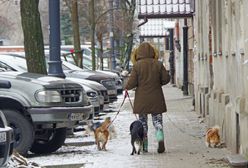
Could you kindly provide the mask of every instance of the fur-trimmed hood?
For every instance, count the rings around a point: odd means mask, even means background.
[[[138,46],[139,47],[133,49],[133,51],[131,55],[131,60],[134,65],[138,60],[145,58],[151,58],[158,59],[158,50],[153,46],[149,43],[148,42],[144,42],[142,43]]]

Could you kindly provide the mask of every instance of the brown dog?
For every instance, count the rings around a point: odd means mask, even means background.
[[[220,130],[219,126],[215,126],[213,127],[208,129],[206,133],[205,140],[206,146],[209,147],[218,147],[216,146],[220,144],[220,139],[219,130]]]
[[[94,132],[95,137],[95,141],[97,145],[98,149],[98,150],[102,150],[106,151],[106,146],[109,136],[109,132],[108,127],[110,126],[111,122],[111,121],[110,117],[107,117],[103,123],[102,123],[100,127],[96,128]],[[102,146],[101,144],[102,142]]]

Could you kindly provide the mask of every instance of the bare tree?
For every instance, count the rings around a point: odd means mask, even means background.
[[[124,36],[124,41],[125,45],[122,56],[124,61],[124,69],[130,70],[129,69],[129,63],[132,50],[133,46],[134,33],[135,27],[135,22],[134,15],[136,7],[136,0],[125,0],[121,1],[121,10],[122,20],[117,20],[116,25],[117,25],[119,30],[121,30]]]
[[[28,72],[44,74],[47,74],[47,70],[45,62],[44,50],[44,46],[42,30],[41,26],[40,15],[38,7],[39,3],[39,0],[21,0],[20,2],[21,14],[22,27],[24,35],[24,41],[25,53],[27,62]]]
[[[73,34],[74,48],[75,58],[73,54],[71,54],[74,58],[76,65],[82,68],[83,68],[83,59],[81,46],[80,39],[79,25],[78,8],[78,1],[76,0],[66,0],[67,7],[69,8],[71,15],[71,19]]]
[[[7,34],[7,31],[8,33],[11,29],[12,25],[12,23],[8,22],[10,21],[5,18],[6,17],[0,16],[0,37]]]
[[[91,20],[90,18],[91,32],[90,31],[91,38],[91,42],[92,58],[92,70],[96,70],[96,65],[95,50],[95,30],[96,26],[95,17],[95,0],[90,0],[89,4],[90,8],[89,13],[91,17],[90,16]]]
[[[109,10],[106,9],[106,1],[104,0],[98,1],[92,0],[88,0],[87,3],[89,4],[85,5],[86,1],[80,5],[84,5],[84,9],[89,9],[83,14],[85,15],[81,17],[87,18],[86,19],[88,22],[90,32],[90,36],[92,55],[92,70],[95,70],[96,68],[96,52],[95,43],[96,45],[95,36],[96,36],[99,43],[101,47],[100,46],[101,68],[103,64],[102,58],[103,50],[102,42],[104,41],[102,39],[105,33],[107,32],[106,27],[107,27],[106,16],[109,11]]]
[[[99,43],[100,47],[101,69],[103,65],[103,61],[102,57],[103,53],[103,38],[108,36],[108,27],[109,23],[107,18],[110,11],[119,11],[118,19],[114,19],[116,20],[114,24],[116,25],[116,29],[119,29],[120,35],[119,36],[115,34],[116,37],[122,38],[124,37],[123,44],[124,42],[124,47],[121,48],[126,50],[124,50],[122,56],[125,61],[129,63],[130,55],[132,50],[133,38],[133,31],[134,13],[136,6],[135,0],[125,0],[121,1],[121,7],[114,7],[113,9],[109,9],[108,4],[106,0],[97,1],[93,0],[82,0],[78,2],[79,8],[85,10],[79,10],[79,24],[78,24],[80,28],[85,30],[90,33],[83,34],[86,38],[88,36],[91,42],[92,58],[92,70],[96,70],[96,59],[95,55],[96,51],[95,46],[96,43],[95,36]],[[65,0],[70,2],[70,0]],[[86,32],[81,32],[82,34]]]
[[[103,46],[103,41],[104,33],[105,35],[108,31],[107,30],[107,23],[103,21],[102,22],[98,22],[97,26],[96,27],[96,37],[98,42],[100,46],[98,54],[100,55],[98,55],[100,58],[100,69],[103,70],[103,51],[104,53]]]

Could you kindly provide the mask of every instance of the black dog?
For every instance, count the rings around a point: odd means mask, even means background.
[[[132,156],[135,152],[136,153],[139,155],[141,150],[143,146],[144,130],[142,123],[140,120],[135,120],[137,121],[132,122],[130,126],[131,142],[133,149],[131,154]],[[135,143],[139,145],[139,147],[138,152],[137,152],[135,147]]]

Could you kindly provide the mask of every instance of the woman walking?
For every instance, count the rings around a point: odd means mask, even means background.
[[[158,61],[158,56],[153,47],[147,42],[143,42],[136,50],[132,58],[135,62],[131,74],[125,87],[126,90],[135,89],[134,109],[133,112],[134,114],[138,114],[144,128],[145,135],[143,147],[143,152],[148,152],[148,143],[147,130],[148,132],[147,118],[148,114],[151,114],[152,118],[153,125],[156,130],[156,138],[158,142],[158,147],[157,152],[162,154],[165,150],[164,144],[163,121],[162,113],[167,111],[164,97],[162,89],[162,86],[170,82],[170,77],[168,73],[162,63],[162,62]]]

